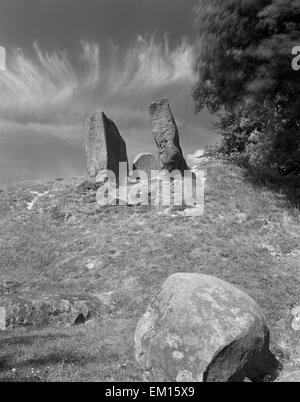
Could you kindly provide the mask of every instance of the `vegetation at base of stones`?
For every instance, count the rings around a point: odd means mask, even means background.
[[[195,70],[199,78],[193,93],[197,111],[206,107],[219,116],[218,128],[221,135],[220,145],[217,149],[218,154],[239,163],[240,165],[258,170],[265,175],[270,172],[275,172],[281,175],[300,175],[300,74],[292,69],[292,48],[300,43],[300,4],[298,0],[291,0],[284,2],[280,0],[232,0],[228,1],[216,0],[201,0],[195,10],[195,24],[198,37],[198,52]]]
[[[79,184],[81,185],[77,186],[76,190],[79,194],[84,195],[88,194],[90,192],[96,192],[102,185],[102,183],[89,180],[86,180],[83,182]]]
[[[196,217],[186,217],[171,209],[135,207],[99,207],[96,202],[89,202],[86,195],[76,190],[87,178],[26,182],[1,186],[0,197],[0,252],[1,256],[0,285],[1,296],[9,299],[24,295],[59,295],[63,299],[73,294],[79,297],[95,296],[109,308],[108,313],[100,313],[82,324],[55,328],[49,327],[37,331],[32,327],[22,327],[7,331],[0,331],[0,381],[34,380],[43,381],[141,381],[140,369],[134,358],[134,335],[137,323],[167,278],[177,272],[207,274],[233,284],[253,298],[263,310],[270,333],[270,349],[283,366],[282,375],[300,370],[299,349],[299,332],[292,328],[294,307],[299,306],[299,261],[300,227],[299,214],[281,194],[264,187],[252,186],[241,168],[212,159],[200,168],[207,170],[204,214]],[[39,197],[31,209],[26,206],[35,198],[34,191],[45,195]],[[58,222],[52,212],[54,208],[66,217]],[[90,195],[95,195],[95,190],[91,190]]]

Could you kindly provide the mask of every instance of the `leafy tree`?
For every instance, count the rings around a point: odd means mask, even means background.
[[[220,115],[219,128],[222,135],[221,151],[226,154],[242,153],[250,164],[259,163],[266,165],[282,173],[300,172],[300,71],[292,70],[292,48],[300,45],[300,0],[200,0],[195,10],[195,26],[198,34],[197,59],[195,64],[198,80],[193,93],[197,112],[205,107],[211,111]]]

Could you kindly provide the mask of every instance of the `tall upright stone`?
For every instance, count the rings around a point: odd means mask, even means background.
[[[126,144],[119,132],[117,127],[114,122],[107,117],[103,112],[99,111],[88,116],[86,123],[87,136],[86,143],[87,171],[92,178],[95,178],[100,171],[105,170],[112,170],[118,178],[119,168],[119,162],[128,162]]]
[[[167,99],[164,98],[152,103],[149,108],[152,120],[152,130],[155,141],[158,147],[160,161],[161,163],[161,167],[169,171],[178,170],[183,173],[188,167],[183,155],[180,145],[178,129],[172,113]]]

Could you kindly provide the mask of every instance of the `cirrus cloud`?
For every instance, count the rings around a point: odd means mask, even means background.
[[[155,99],[164,96],[168,97],[181,133],[181,141],[184,149],[189,153],[201,143],[210,142],[212,131],[210,127],[210,119],[207,113],[195,116],[191,93],[191,87],[195,78],[193,72],[193,45],[183,38],[177,46],[171,48],[167,36],[160,40],[152,36],[138,36],[127,48],[121,48],[112,42],[104,46],[81,39],[77,53],[71,54],[63,49],[49,52],[34,42],[32,52],[15,49],[8,51],[7,71],[0,73],[0,182],[17,181],[19,171],[22,178],[48,177],[58,173],[58,166],[63,175],[65,172],[84,173],[84,143],[83,120],[87,113],[96,110],[103,110],[116,122],[126,141],[130,160],[140,152],[156,152],[151,130],[148,106]],[[22,169],[11,169],[15,164],[14,160],[22,161]],[[53,169],[49,161],[53,159]]]
[[[66,120],[71,115],[78,112],[78,104],[85,113],[85,106],[90,107],[90,100],[103,106],[117,100],[116,96],[126,97],[130,95],[134,104],[136,97],[149,89],[153,90],[185,81],[192,82],[193,47],[183,40],[177,48],[170,50],[167,38],[161,43],[156,42],[154,36],[146,38],[138,35],[133,45],[128,48],[124,55],[112,44],[110,51],[103,55],[99,44],[82,41],[79,55],[71,57],[66,51],[57,50],[51,53],[42,50],[37,42],[33,44],[34,56],[28,57],[21,49],[13,49],[9,57],[7,70],[0,75],[0,116],[11,121],[15,120],[25,122],[60,122],[63,114]]]

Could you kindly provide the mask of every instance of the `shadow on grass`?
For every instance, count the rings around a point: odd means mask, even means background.
[[[286,176],[280,175],[273,173],[268,172],[265,170],[260,170],[254,171],[254,169],[250,169],[245,171],[245,177],[253,186],[262,187],[266,187],[276,192],[280,192],[286,196],[287,200],[293,208],[300,209],[300,175],[292,175]]]
[[[55,341],[59,342],[63,339],[72,337],[69,335],[59,333],[57,334],[37,334],[20,336],[6,335],[0,338],[0,382],[42,382],[46,380],[41,377],[24,373],[24,370],[50,367],[59,364],[73,364],[77,366],[83,366],[89,363],[97,362],[97,357],[71,350],[64,350],[55,348]],[[44,350],[42,349],[38,356],[33,358],[26,358],[26,348],[34,346],[36,342],[40,345],[41,341],[45,346]],[[50,350],[53,343],[56,351]],[[18,361],[18,356],[24,357]],[[50,341],[50,345],[46,344]],[[30,350],[30,355],[32,355]]]
[[[256,380],[259,382],[274,382],[279,375],[281,370],[283,369],[283,365],[282,364],[270,350],[268,356],[268,360],[266,368],[266,374],[261,378]]]
[[[29,346],[33,345],[36,341],[37,340],[45,340],[45,343],[49,341],[53,341],[59,338],[60,339],[71,337],[69,335],[61,334],[54,335],[50,334],[28,335],[13,336],[9,337],[5,334],[6,335],[3,340],[0,336],[0,351],[8,347],[17,346]]]
[[[43,379],[35,376],[31,376],[29,377],[15,377],[17,378],[10,377],[4,378],[0,378],[0,382],[5,382],[9,383],[10,382],[24,383],[45,382]]]

